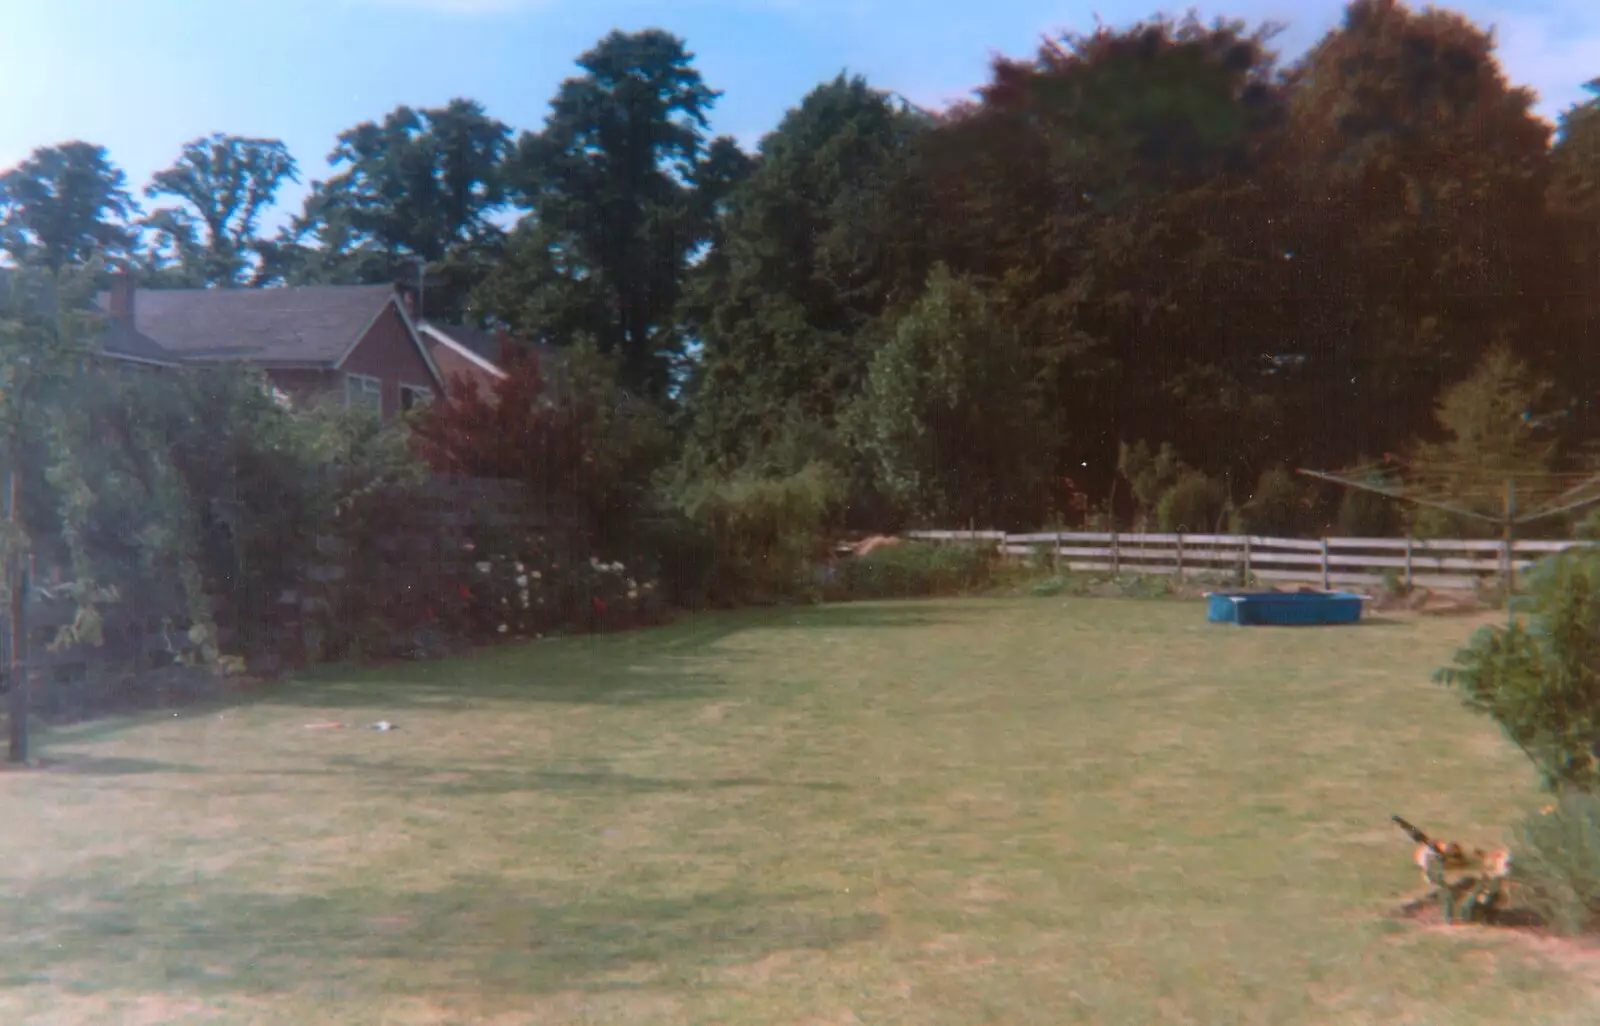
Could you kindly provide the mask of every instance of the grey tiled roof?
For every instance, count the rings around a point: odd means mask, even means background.
[[[177,364],[180,358],[144,334],[110,319],[105,319],[98,327],[98,336],[93,341],[104,352],[113,355],[166,364]],[[33,298],[41,313],[53,313],[56,307],[53,289],[48,288]],[[0,266],[0,293],[12,287],[11,271]]]
[[[395,294],[390,285],[361,286],[310,286],[266,289],[138,290],[134,300],[137,331],[182,360],[244,358],[260,364],[328,364],[338,361]],[[104,308],[108,296],[101,294],[100,301]]]
[[[136,331],[117,321],[108,319],[98,341],[101,350],[108,354],[121,357],[175,365],[181,362],[179,356],[140,332]]]

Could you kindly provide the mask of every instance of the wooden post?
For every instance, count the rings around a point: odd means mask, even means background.
[[[9,691],[8,700],[9,742],[8,762],[26,764],[29,760],[30,676],[27,665],[28,653],[26,615],[26,598],[29,582],[26,569],[18,567],[18,572],[11,575],[13,585],[10,600],[11,641],[8,674]]]
[[[1118,538],[1118,534],[1113,524],[1110,534],[1111,560],[1113,578],[1120,577],[1120,560]]]
[[[8,643],[6,674],[8,688],[9,762],[27,764],[29,756],[28,720],[29,716],[29,681],[26,666],[27,658],[25,604],[28,583],[26,569],[16,551],[4,555],[4,571],[9,593],[6,639]],[[13,432],[7,454],[12,457],[8,462],[4,493],[6,519],[14,525],[20,517],[18,509],[18,476],[14,471],[18,447]]]
[[[1326,537],[1321,540],[1321,554],[1322,588],[1325,591],[1331,590],[1330,579],[1329,545]]]
[[[1503,546],[1504,558],[1504,571],[1502,577],[1508,616],[1508,627],[1515,626],[1514,604],[1513,600],[1515,585],[1514,544],[1515,502],[1514,477],[1508,477],[1506,485]]]
[[[1243,585],[1247,587],[1251,585],[1252,577],[1251,552],[1251,541],[1250,536],[1246,535],[1243,540]]]
[[[1059,575],[1060,570],[1060,550],[1062,543],[1062,532],[1057,531],[1054,538],[1052,550],[1052,574]]]
[[[1180,581],[1184,578],[1184,562],[1183,537],[1180,531],[1176,536],[1177,541],[1176,546],[1177,572],[1177,576]]]
[[[1413,540],[1408,534],[1405,540],[1405,586],[1408,592],[1414,587]]]

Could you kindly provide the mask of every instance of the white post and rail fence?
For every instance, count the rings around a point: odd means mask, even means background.
[[[903,536],[922,541],[994,545],[1003,557],[1014,559],[1045,558],[1061,572],[1236,577],[1243,581],[1310,582],[1326,588],[1353,585],[1378,585],[1391,581],[1413,587],[1447,590],[1471,589],[1492,581],[1515,583],[1516,575],[1547,555],[1592,543],[1582,541],[1353,538],[1296,539],[1238,535],[1089,532],[1049,532],[1016,534],[994,531],[912,531]]]

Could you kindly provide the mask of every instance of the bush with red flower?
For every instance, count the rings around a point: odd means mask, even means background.
[[[649,476],[670,450],[661,416],[616,388],[614,363],[582,345],[564,352],[551,373],[534,353],[511,363],[504,378],[486,393],[461,378],[452,382],[445,399],[421,412],[413,422],[413,445],[437,473],[521,481],[532,500],[576,513],[573,533],[483,531],[472,557],[468,583],[474,630],[491,636],[529,636],[569,626],[608,628],[655,620],[659,610],[654,583],[599,553],[621,550],[633,511],[641,507]]]

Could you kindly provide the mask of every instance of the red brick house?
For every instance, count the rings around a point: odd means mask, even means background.
[[[508,343],[488,332],[457,326],[424,321],[418,325],[420,336],[436,366],[449,387],[454,387],[457,378],[463,379],[476,389],[480,397],[489,398],[498,382],[508,376],[502,366],[503,361],[502,348]]]
[[[112,323],[101,342],[106,356],[131,363],[177,366],[244,360],[263,368],[276,386],[297,404],[332,396],[347,404],[371,404],[385,419],[443,394],[446,380],[395,288],[389,285],[289,287],[285,288],[152,290],[135,288],[131,279],[118,277],[98,301]]]
[[[555,387],[565,365],[565,353],[553,346],[528,342],[501,329],[491,330],[425,320],[418,323],[419,332],[433,359],[448,382],[458,375],[477,387],[481,395],[487,396],[498,382],[506,377],[506,369],[527,356],[536,356],[549,387]]]

